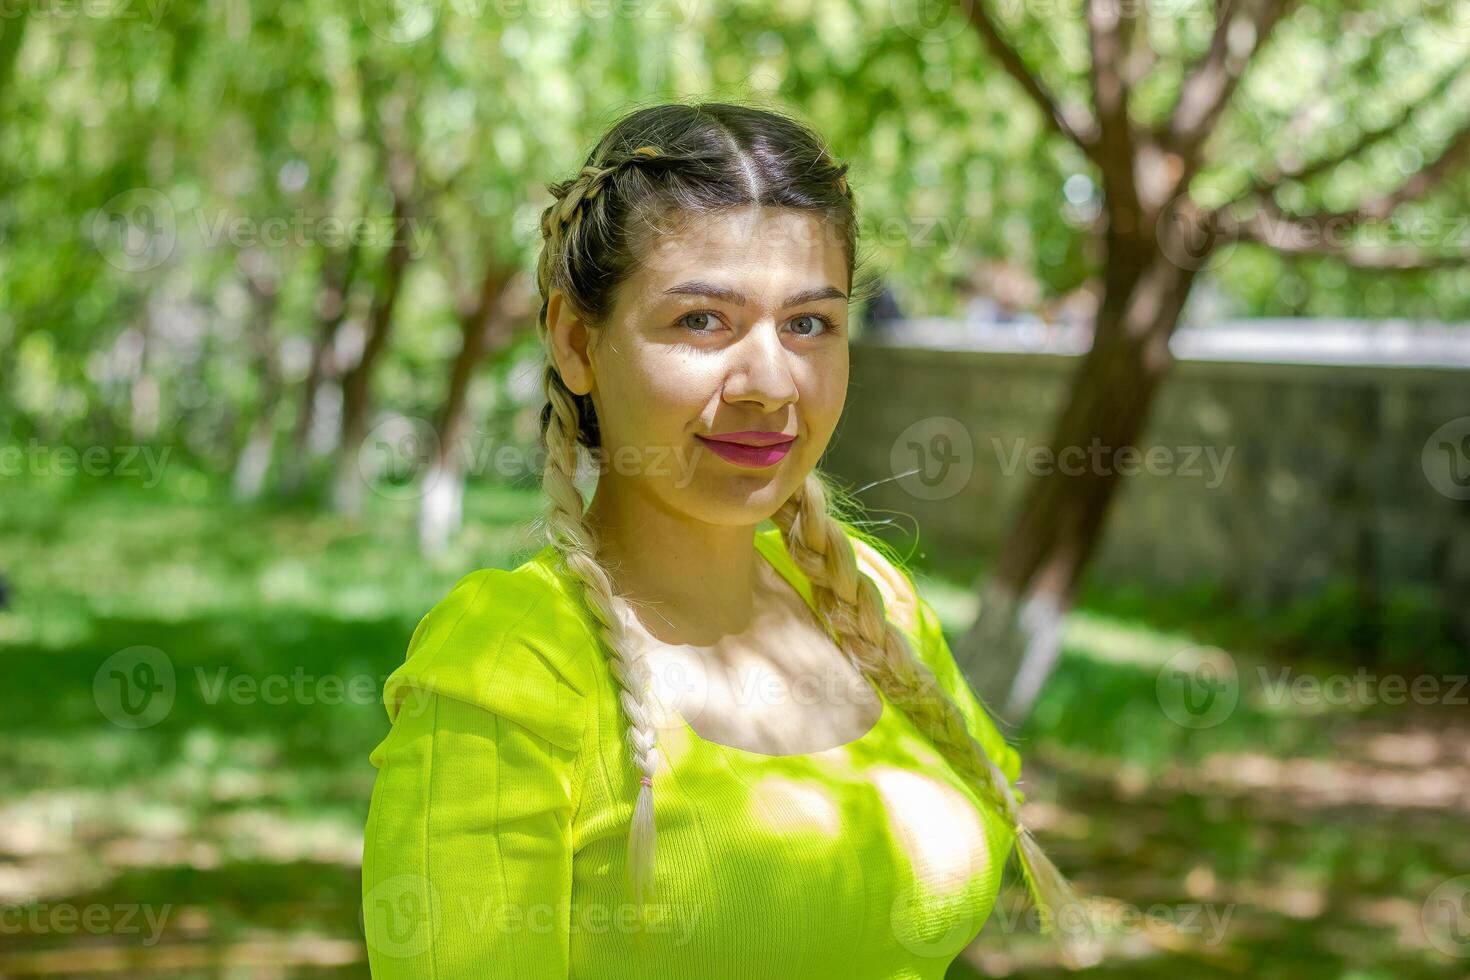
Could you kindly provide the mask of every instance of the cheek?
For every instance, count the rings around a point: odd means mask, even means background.
[[[645,374],[641,381],[640,393],[649,403],[648,412],[660,414],[665,425],[678,425],[697,415],[720,388],[723,376],[721,364],[717,358],[693,357],[676,353],[669,353],[646,362]]]
[[[668,353],[650,352],[643,356],[629,358],[620,369],[600,386],[611,429],[631,435],[635,432],[677,432],[698,415],[719,385],[720,376],[715,361]]]
[[[844,357],[812,364],[812,370],[802,384],[802,399],[805,403],[809,423],[815,427],[820,425],[827,430],[834,428],[845,404],[848,379],[848,360]]]

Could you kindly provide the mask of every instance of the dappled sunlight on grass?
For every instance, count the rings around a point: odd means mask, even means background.
[[[1379,696],[1396,676],[1341,667],[1324,652],[1283,663],[1269,653],[1238,647],[1219,650],[1188,628],[1153,629],[1137,618],[1082,608],[1068,617],[1063,659],[1027,724],[1015,737],[1026,761],[1027,815],[1060,865],[1097,908],[1122,908],[1131,913],[1134,926],[1112,935],[1101,929],[1108,957],[1084,975],[1099,977],[1309,977],[1383,980],[1456,975],[1457,962],[1429,941],[1421,916],[1433,889],[1470,868],[1470,714],[1454,704],[1404,704]],[[1236,702],[1200,728],[1184,724],[1162,696],[1160,680],[1175,656],[1200,648],[1228,658]],[[1054,950],[999,908],[966,959],[984,976],[1070,977]],[[977,606],[962,589],[925,587],[949,633],[959,634]],[[1192,916],[1207,923],[1214,914],[1215,934],[1161,928]],[[1458,675],[1431,675],[1444,695],[1453,692]],[[1425,675],[1407,672],[1404,688]]]
[[[0,975],[366,976],[358,911],[361,835],[374,773],[366,757],[388,728],[380,697],[382,679],[400,662],[417,619],[472,568],[511,565],[537,507],[535,494],[473,488],[465,504],[473,520],[446,555],[427,563],[414,555],[413,502],[373,498],[363,523],[346,522],[304,507],[233,507],[211,485],[182,474],[156,489],[60,480],[0,485],[0,549],[15,596],[0,620],[0,649],[12,689],[25,693],[0,718],[0,901],[15,909],[131,905],[162,913],[158,942],[114,926],[90,934],[26,925],[0,948]],[[1160,676],[1179,652],[1207,648],[1212,633],[1169,615],[1169,629],[1154,628],[1133,604],[1125,614],[1084,607],[1068,619],[1062,663],[1016,742],[1024,759],[1025,816],[1058,864],[1087,896],[1108,956],[1086,971],[1069,971],[1031,920],[1015,867],[982,934],[949,976],[1403,980],[1464,975],[1468,966],[1430,943],[1422,917],[1431,892],[1470,866],[1470,718],[1462,708],[1298,697],[1291,684],[1331,678],[1332,651],[1292,660],[1283,684],[1278,655],[1234,644],[1222,650],[1234,668],[1239,700],[1209,727],[1191,728],[1161,702]],[[173,675],[172,703],[157,723],[130,730],[98,706],[113,691],[103,666],[123,649],[155,649]],[[842,821],[821,788],[776,775],[753,788],[760,813],[798,820],[802,831],[833,835]],[[942,879],[961,846],[924,834],[925,819],[957,816],[917,785],[902,780],[886,787],[886,804],[914,826],[913,851]],[[915,576],[953,637],[976,609],[967,587]],[[681,727],[660,733],[672,755],[694,750]],[[850,753],[854,774],[871,760]]]

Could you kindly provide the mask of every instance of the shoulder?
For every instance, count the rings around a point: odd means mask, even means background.
[[[885,616],[906,632],[916,635],[923,624],[922,603],[912,580],[881,548],[846,524],[840,524],[847,539],[852,545],[859,571],[873,581],[883,599]],[[779,529],[773,527],[756,531],[757,546],[762,548],[773,563],[793,580],[799,592],[810,602],[810,586],[807,578],[787,554]]]
[[[575,749],[580,742],[588,696],[593,684],[592,663],[595,644],[575,601],[542,561],[532,558],[515,569],[486,568],[468,573],[421,618],[410,640],[405,660],[386,680],[383,698],[390,717],[395,719],[403,702],[415,692],[446,696],[505,716],[563,748]]]
[[[860,569],[873,580],[884,600],[885,615],[906,631],[917,636],[923,625],[923,616],[921,610],[921,598],[909,574],[877,547],[848,530],[847,535],[852,544]]]

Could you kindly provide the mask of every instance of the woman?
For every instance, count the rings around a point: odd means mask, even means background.
[[[472,572],[423,618],[384,693],[393,728],[371,757],[379,771],[364,842],[364,921],[374,976],[468,978],[940,978],[990,914],[1008,853],[1019,837],[1026,874],[1047,909],[1072,899],[1018,822],[1013,786],[1021,766],[958,671],[933,611],[896,564],[833,512],[832,494],[815,468],[840,419],[848,380],[848,307],[855,279],[856,217],[844,171],[808,129],[774,112],[725,104],[668,104],[632,111],[605,134],[576,177],[552,185],[538,272],[547,403],[542,413],[547,546],[516,569]],[[590,507],[576,485],[579,444],[602,461]]]

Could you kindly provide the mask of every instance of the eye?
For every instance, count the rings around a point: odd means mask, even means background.
[[[819,336],[831,332],[836,328],[833,321],[825,315],[817,314],[803,314],[794,318],[791,322],[794,326],[794,331],[800,336],[808,337]],[[804,330],[800,326],[804,320],[811,322]]]
[[[676,323],[693,333],[712,333],[718,327],[719,321],[713,313],[706,311],[696,311],[682,315]]]

